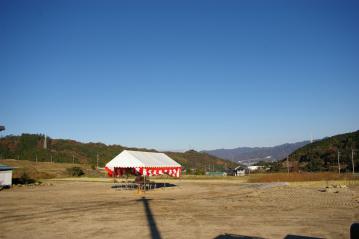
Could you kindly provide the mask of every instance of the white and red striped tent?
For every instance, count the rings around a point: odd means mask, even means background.
[[[153,176],[166,174],[175,177],[179,177],[181,173],[181,165],[176,162],[165,154],[163,153],[148,152],[136,151],[124,150],[112,160],[106,164],[105,169],[111,177],[121,176],[125,174],[130,174],[148,176]]]

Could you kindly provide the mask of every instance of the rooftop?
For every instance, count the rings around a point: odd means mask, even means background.
[[[13,167],[8,166],[3,164],[0,164],[0,171],[4,171],[13,170]]]

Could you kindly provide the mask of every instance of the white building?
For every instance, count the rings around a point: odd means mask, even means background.
[[[234,171],[234,176],[244,176],[246,172],[246,168],[242,166],[239,166],[235,168]]]
[[[0,164],[0,187],[10,187],[12,184],[12,172],[13,168],[2,164]]]
[[[264,166],[260,166],[255,165],[251,166],[248,166],[248,170],[251,172],[262,170],[267,170]]]

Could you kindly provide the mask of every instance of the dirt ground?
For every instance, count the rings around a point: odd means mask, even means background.
[[[291,184],[287,186],[260,184],[249,184],[237,181],[215,180],[198,181],[178,180],[175,187],[160,189],[140,194],[133,191],[123,191],[112,189],[110,183],[95,182],[54,181],[52,186],[22,187],[0,191],[0,238],[159,238],[270,238],[295,238],[287,235],[306,236],[325,238],[348,238],[351,222],[359,220],[359,185],[338,189],[337,192],[319,192],[324,185],[305,183]]]

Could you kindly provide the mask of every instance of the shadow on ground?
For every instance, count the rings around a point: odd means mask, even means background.
[[[167,188],[176,187],[177,185],[169,183],[153,183],[149,184],[146,184],[146,191],[149,190],[157,189],[162,188]],[[132,183],[117,183],[112,186],[111,187],[111,188],[118,189],[122,189],[133,190],[138,188],[138,184]]]
[[[264,238],[252,236],[239,235],[231,234],[223,234],[213,238],[216,239],[264,239]],[[322,238],[312,237],[296,235],[288,235],[283,238],[284,239],[320,239]]]
[[[152,239],[161,239],[161,235],[157,227],[157,225],[155,219],[153,215],[150,207],[150,203],[149,202],[153,199],[147,199],[146,197],[142,197],[142,198],[137,201],[139,201],[143,203],[147,219],[148,225],[150,230],[151,236]]]
[[[288,235],[282,239],[323,239],[321,238],[307,236],[295,235],[294,235]]]
[[[156,188],[161,188],[172,187],[176,187],[177,185],[169,183],[156,183]]]
[[[240,235],[230,234],[223,234],[221,235],[220,235],[214,238],[215,239],[264,239],[264,238],[249,236]]]
[[[144,208],[146,216],[152,239],[161,239],[161,235],[156,223],[156,221],[153,214],[150,205],[150,201],[153,199],[148,199],[145,197],[141,197],[143,198],[136,200],[143,203]],[[231,234],[229,234],[225,233],[217,236],[213,239],[265,239],[261,237],[250,236]],[[321,239],[321,238],[305,236],[288,234],[282,239]]]

